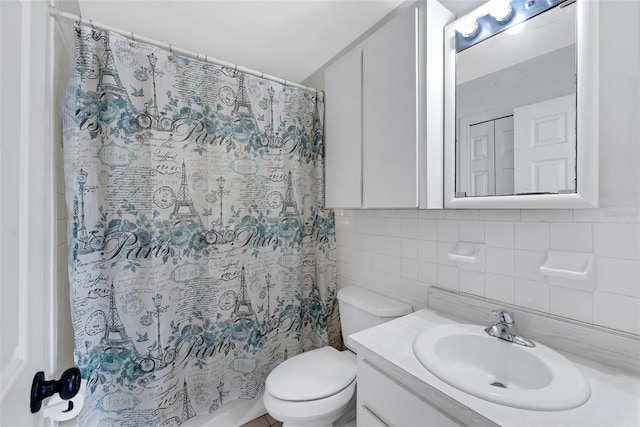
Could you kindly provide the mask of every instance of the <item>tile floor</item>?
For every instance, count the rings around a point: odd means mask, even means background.
[[[283,422],[278,421],[273,418],[268,414],[264,414],[266,415],[261,416],[242,425],[241,427],[281,427]]]

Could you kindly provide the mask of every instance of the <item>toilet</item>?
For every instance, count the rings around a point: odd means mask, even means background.
[[[339,351],[332,347],[326,346],[321,348],[299,354],[278,365],[267,377],[263,399],[266,410],[274,418],[283,422],[283,427],[317,427],[332,426],[338,419],[345,420],[355,417],[356,363],[356,354],[349,350]],[[410,305],[356,286],[350,286],[339,290],[338,295],[342,333],[346,345],[346,338],[353,333],[369,328],[412,312]],[[353,410],[353,417],[349,416]]]

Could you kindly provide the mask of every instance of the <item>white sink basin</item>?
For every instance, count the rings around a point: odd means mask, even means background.
[[[583,374],[573,363],[557,352],[539,343],[534,347],[527,347],[509,342],[487,335],[481,326],[462,324],[446,324],[427,329],[417,336],[413,345],[414,353],[423,366],[440,379],[454,387],[480,398],[501,404],[520,408],[538,410],[560,410],[574,408],[586,402],[590,395],[590,386]]]

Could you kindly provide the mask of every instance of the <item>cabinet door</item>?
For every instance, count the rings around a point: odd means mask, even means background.
[[[325,204],[327,208],[358,208],[362,206],[362,50],[358,48],[351,51],[325,71],[325,91],[326,95],[325,106],[325,153],[326,157],[325,176]]]
[[[417,116],[418,98],[417,75],[417,40],[418,10],[414,6],[404,11],[367,39],[363,46],[363,81],[362,85],[363,107],[363,208],[376,208],[418,207],[418,141]]]
[[[359,360],[357,366],[357,400],[358,410],[357,423],[358,427],[377,427],[385,425],[394,427],[415,426],[460,427],[460,423],[438,409],[430,403],[403,386],[375,367],[366,360]]]
[[[389,427],[384,422],[373,413],[370,409],[365,406],[357,406],[357,413],[356,422],[358,427]]]

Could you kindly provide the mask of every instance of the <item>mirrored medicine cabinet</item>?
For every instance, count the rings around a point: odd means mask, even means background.
[[[445,27],[445,208],[579,208],[598,207],[598,3],[587,0],[493,0]]]

